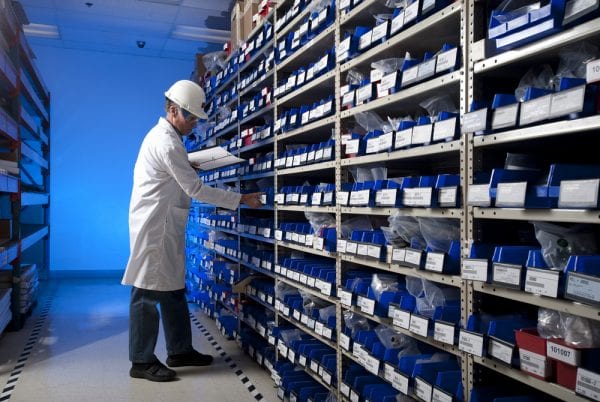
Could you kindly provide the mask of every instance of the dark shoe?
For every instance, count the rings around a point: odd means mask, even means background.
[[[132,364],[130,371],[130,376],[133,378],[141,378],[157,382],[164,382],[171,381],[176,379],[176,372],[168,368],[159,361],[157,360],[156,362],[148,364]]]
[[[206,355],[193,350],[193,351],[185,354],[181,354],[168,356],[166,362],[169,367],[194,366],[206,366],[211,364],[214,358],[210,355]]]

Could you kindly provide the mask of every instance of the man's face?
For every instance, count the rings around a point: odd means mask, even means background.
[[[174,106],[174,112],[173,125],[184,135],[190,134],[192,130],[197,126],[198,118],[194,115],[182,108]]]

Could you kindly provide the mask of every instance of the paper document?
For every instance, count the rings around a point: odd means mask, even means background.
[[[209,170],[242,162],[245,160],[235,156],[223,148],[217,146],[215,147],[209,148],[194,152],[188,154],[188,158],[191,164],[195,167],[202,170]]]

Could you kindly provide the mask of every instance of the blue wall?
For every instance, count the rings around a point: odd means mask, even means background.
[[[163,114],[164,92],[175,80],[189,77],[193,67],[193,56],[187,61],[82,51],[34,45],[33,50],[37,57],[37,65],[51,93],[51,145],[50,270],[124,270],[129,253],[128,224],[128,208],[131,191],[133,169],[139,146],[145,134]]]

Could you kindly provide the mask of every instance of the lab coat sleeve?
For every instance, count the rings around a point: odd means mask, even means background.
[[[239,206],[241,197],[239,193],[214,188],[203,184],[195,170],[191,166],[188,160],[186,151],[182,144],[177,144],[166,147],[165,154],[165,164],[169,172],[188,196],[202,202],[233,210]]]

